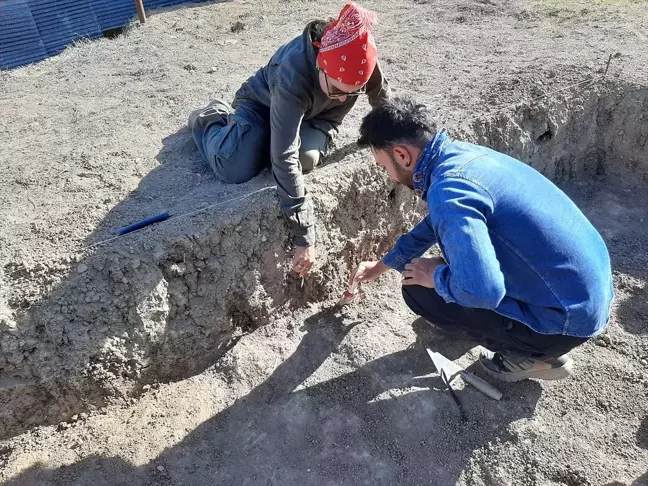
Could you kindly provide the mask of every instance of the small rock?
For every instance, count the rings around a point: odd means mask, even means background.
[[[148,384],[143,386],[142,390],[145,391],[145,392],[150,390],[152,386],[148,385]]]
[[[208,69],[207,73],[209,74],[213,74],[217,72],[217,68],[215,67],[210,67],[212,68]]]
[[[231,26],[231,30],[233,33],[237,33],[242,31],[246,28],[245,24],[239,21],[237,21]]]
[[[227,39],[225,42],[225,44],[234,44],[238,43],[238,40],[234,39]]]
[[[71,419],[72,422],[77,422],[79,420],[79,416],[76,414],[72,416]]]
[[[190,63],[183,65],[183,69],[187,70],[188,71],[194,71],[196,70],[196,66]]]
[[[101,464],[96,464],[95,467],[96,470],[98,470],[102,468]]]
[[[179,277],[185,274],[186,270],[186,265],[183,263],[177,263],[179,264],[174,264],[170,266],[170,271],[173,276]]]
[[[77,271],[80,275],[81,274],[87,271],[88,269],[87,265],[86,265],[82,263],[77,266]]]
[[[157,466],[157,470],[161,472],[164,472],[165,470],[165,469],[162,465],[158,465],[160,466]]]
[[[622,56],[622,53],[620,52],[616,52],[613,57],[616,58],[618,58]]]
[[[267,238],[264,234],[264,236],[262,236],[261,240],[263,241],[261,242],[266,242],[267,240]]]
[[[608,335],[604,335],[600,337],[596,342],[599,346],[606,347],[611,345],[612,343],[611,339]]]

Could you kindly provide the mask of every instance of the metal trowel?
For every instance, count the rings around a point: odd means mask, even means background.
[[[348,289],[344,293],[335,306],[340,307],[359,302],[364,299],[364,293],[358,288],[358,284],[356,282],[352,282]]]
[[[437,352],[433,352],[428,348],[425,349],[432,360],[436,368],[439,373],[444,372],[448,380],[448,386],[457,376],[461,376],[465,381],[473,386],[486,395],[496,400],[500,400],[502,397],[502,392],[490,384],[473,374],[466,371],[458,365],[444,356]]]

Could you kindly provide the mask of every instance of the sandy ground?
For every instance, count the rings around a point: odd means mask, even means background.
[[[394,275],[368,290],[368,297],[362,305],[339,312],[331,308],[331,302],[318,304],[245,336],[216,366],[197,376],[177,383],[155,385],[129,406],[111,407],[58,426],[40,428],[6,442],[2,456],[6,485],[199,485],[287,484],[476,485],[646,485],[648,478],[648,424],[645,409],[648,386],[645,357],[648,353],[646,314],[648,299],[644,285],[648,252],[645,226],[627,224],[647,217],[648,195],[645,185],[604,179],[565,186],[611,242],[619,297],[614,322],[606,335],[578,349],[574,354],[577,366],[576,376],[561,383],[498,384],[506,396],[498,403],[469,387],[458,392],[470,419],[462,424],[456,407],[424,353],[424,344],[469,367],[476,357],[474,343],[451,337],[415,319],[400,300]],[[638,196],[631,205],[622,197],[630,187]]]
[[[9,485],[339,485],[452,485],[648,485],[648,418],[646,414],[648,355],[648,225],[648,190],[644,182],[630,177],[574,181],[564,186],[605,236],[613,259],[618,300],[609,332],[573,353],[578,366],[576,376],[564,382],[501,385],[506,397],[497,404],[468,387],[459,393],[469,415],[468,423],[460,423],[455,405],[423,352],[424,343],[469,366],[477,355],[472,343],[451,338],[422,324],[403,306],[394,275],[369,290],[365,303],[337,314],[326,301],[314,304],[247,335],[212,368],[187,380],[153,386],[129,405],[108,407],[52,427],[41,427],[0,443],[0,481]],[[340,2],[267,2],[227,2],[177,9],[151,16],[150,23],[116,38],[81,44],[37,65],[0,74],[0,167],[0,265],[6,273],[21,265],[58,260],[86,244],[108,236],[113,228],[170,207],[184,209],[235,190],[218,185],[198,159],[184,128],[187,113],[215,97],[231,98],[238,85],[283,42],[299,32],[306,20],[338,11]],[[471,1],[448,3],[409,0],[368,2],[381,15],[378,42],[385,69],[397,90],[415,94],[436,109],[441,123],[460,128],[480,115],[601,73],[609,54],[615,54],[609,75],[626,83],[648,84],[646,37],[648,13],[645,2]],[[355,110],[340,138],[341,147],[353,140],[364,105]],[[49,280],[31,283],[26,305],[47,295]],[[241,20],[247,29],[234,35],[229,26]]]

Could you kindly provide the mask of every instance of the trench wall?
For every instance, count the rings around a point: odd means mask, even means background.
[[[220,358],[243,335],[307,303],[338,297],[353,266],[360,260],[378,258],[419,218],[421,206],[407,189],[395,188],[366,155],[359,152],[339,163],[321,168],[308,181],[318,213],[319,265],[303,284],[291,274],[287,232],[272,190],[264,191],[238,205],[155,226],[59,262],[51,262],[28,269],[5,268],[2,278],[8,289],[6,302],[0,302],[0,438],[16,435],[36,425],[57,423],[77,414],[137,394],[147,382],[185,378],[200,372]],[[499,150],[525,161],[554,181],[631,172],[648,181],[648,88],[608,84],[527,107],[508,110],[452,130],[461,137]],[[42,283],[43,293],[35,297],[20,295],[20,284],[28,280]]]

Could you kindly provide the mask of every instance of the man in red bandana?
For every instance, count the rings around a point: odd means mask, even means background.
[[[377,60],[377,52],[372,32],[377,23],[377,15],[353,3],[348,3],[333,22],[315,21],[308,24],[302,34],[283,46],[273,55],[268,64],[247,80],[238,91],[231,107],[222,101],[214,101],[191,115],[188,124],[200,154],[208,162],[218,178],[227,183],[242,183],[250,180],[266,167],[272,167],[283,212],[291,229],[296,249],[292,264],[294,271],[303,276],[307,274],[316,259],[315,244],[315,217],[312,202],[304,184],[303,174],[312,171],[324,155],[341,122],[353,107],[359,96],[367,94],[370,105],[377,106],[389,97],[389,88]]]

